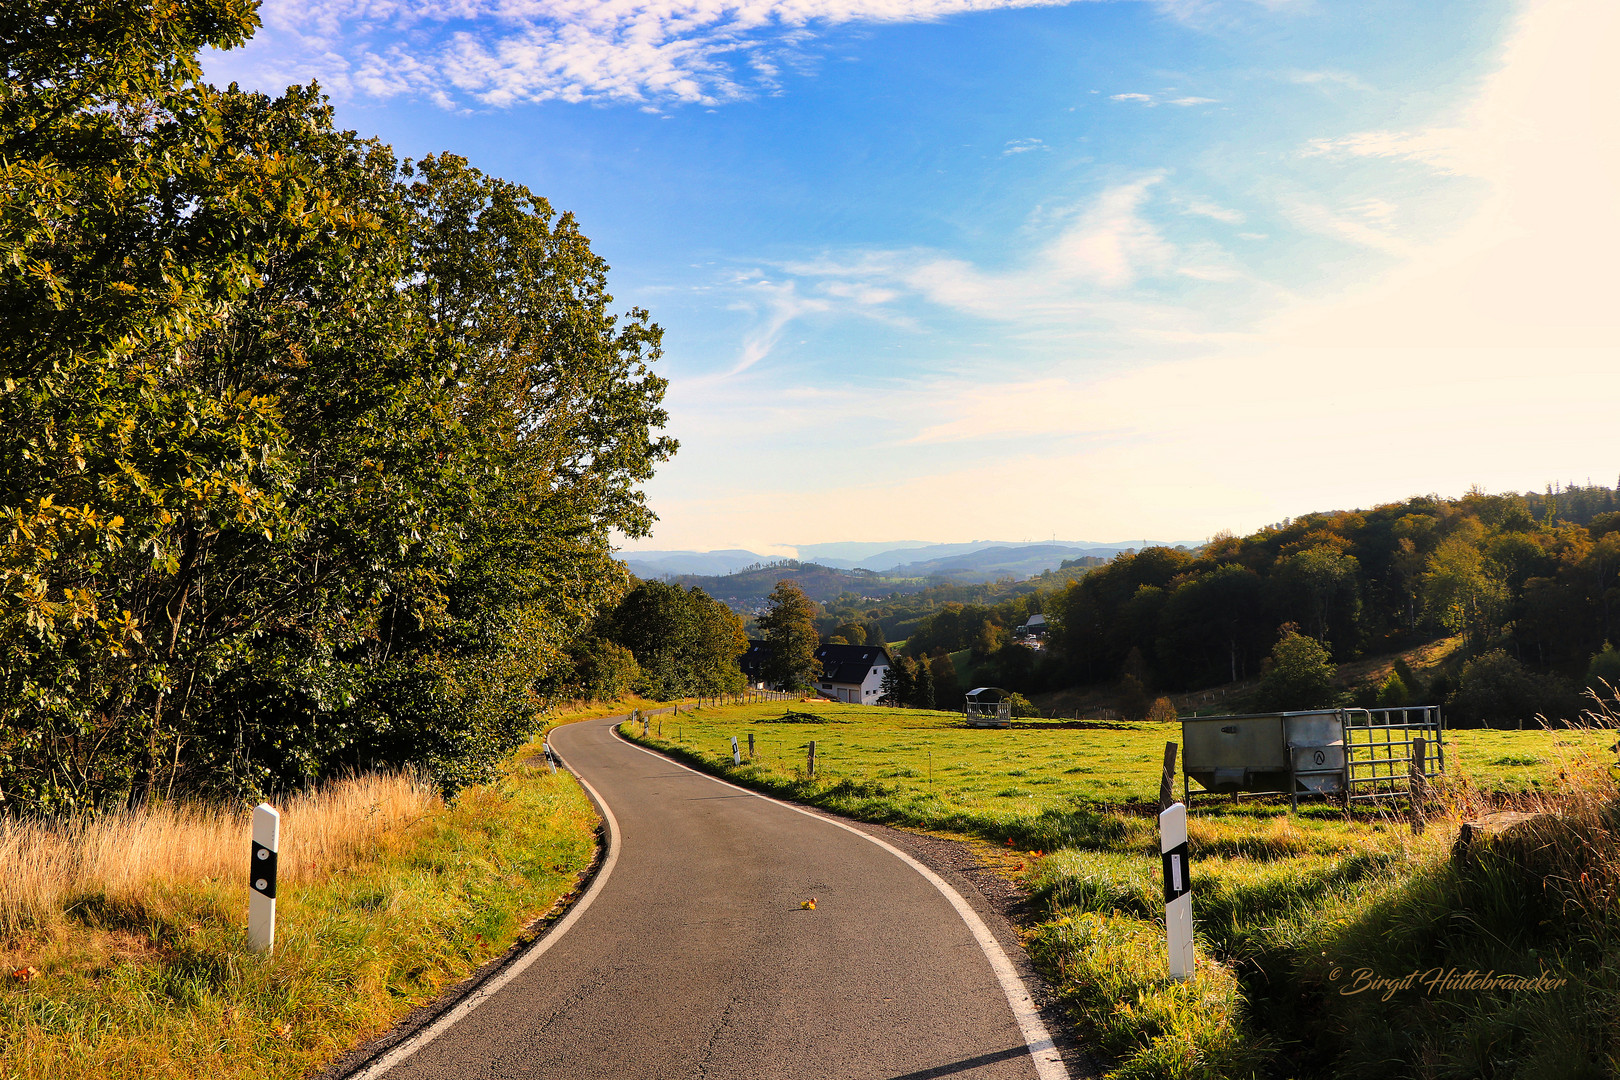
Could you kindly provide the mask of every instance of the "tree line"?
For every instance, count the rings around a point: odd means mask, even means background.
[[[606,268],[572,218],[522,186],[487,176],[452,154],[401,162],[382,144],[335,128],[330,107],[313,86],[272,97],[204,83],[199,50],[240,46],[258,25],[252,4],[229,0],[146,3],[16,1],[0,21],[0,566],[0,796],[10,808],[52,811],[205,790],[247,797],[351,768],[410,764],[430,769],[448,789],[477,778],[533,731],[545,701],[581,678],[577,641],[625,596],[629,577],[612,555],[610,531],[644,536],[652,520],[638,486],[677,446],[661,434],[665,381],[652,373],[662,333],[642,309],[612,315]]]
[[[1612,647],[1620,617],[1620,517],[1613,488],[1575,485],[1539,493],[1493,495],[1475,490],[1459,498],[1418,497],[1365,510],[1311,514],[1240,537],[1220,534],[1198,552],[1159,547],[1124,553],[1065,588],[990,605],[948,603],[920,622],[905,644],[907,653],[937,660],[966,650],[976,679],[1030,692],[1068,686],[1118,683],[1128,691],[1177,691],[1257,678],[1272,671],[1280,642],[1296,637],[1314,642],[1329,665],[1455,635],[1462,644],[1459,662],[1426,680],[1407,669],[1394,685],[1363,688],[1357,703],[1424,701],[1449,705],[1448,715],[1460,722],[1509,722],[1542,713],[1555,717],[1579,714],[1585,689],[1620,681],[1620,657]],[[1035,653],[1007,639],[1008,631],[1033,610],[1042,610],[1051,625],[1044,652]]]

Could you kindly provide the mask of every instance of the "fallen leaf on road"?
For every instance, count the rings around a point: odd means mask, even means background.
[[[815,910],[817,902],[815,898],[811,898],[800,903],[800,908],[806,910]]]
[[[37,968],[31,966],[27,966],[18,969],[14,969],[11,974],[14,980],[25,983],[31,981],[40,974]]]

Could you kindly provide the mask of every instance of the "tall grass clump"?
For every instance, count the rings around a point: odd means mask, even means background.
[[[284,800],[275,949],[252,953],[246,938],[248,821],[244,810],[180,805],[55,823],[14,823],[6,834],[11,854],[30,858],[29,888],[5,878],[11,931],[0,935],[0,1074],[6,1080],[95,1080],[208,1076],[214,1080],[295,1080],[315,1074],[355,1044],[380,1031],[509,946],[525,928],[575,890],[592,857],[598,816],[572,776],[510,763],[494,783],[465,787],[446,805],[409,776],[359,777]]]
[[[1191,979],[1175,981],[1168,972],[1163,925],[1137,918],[1061,908],[1058,917],[1040,926],[1027,938],[1033,960],[1057,974],[1060,995],[1089,1043],[1116,1064],[1106,1075],[1112,1080],[1204,1080],[1209,1077],[1238,1076],[1257,1070],[1264,1058],[1262,1045],[1246,1022],[1246,1006],[1240,984],[1231,970],[1204,954]]]
[[[57,923],[69,909],[87,902],[136,909],[181,885],[244,877],[252,811],[244,807],[191,802],[155,804],[96,815],[79,814],[57,820],[0,818],[0,864],[9,868],[0,878],[0,938]],[[279,879],[294,884],[327,875],[373,845],[380,835],[425,815],[438,800],[432,786],[413,774],[366,774],[338,780],[279,801],[282,840],[278,862]]]

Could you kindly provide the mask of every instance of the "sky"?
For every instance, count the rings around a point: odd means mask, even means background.
[[[741,549],[789,555],[796,545],[850,540],[1117,540],[1241,534],[1306,512],[1376,505],[1430,492],[1541,490],[1551,482],[1616,483],[1620,459],[1612,423],[1620,389],[1620,128],[1619,5],[1609,0],[650,0],[264,0],[262,29],[245,48],[206,58],[209,77],[271,92],[316,78],[334,100],[340,124],[387,141],[402,158],[450,150],[573,211],[610,270],[617,305],[646,307],[663,328],[669,428],[682,447],[645,488],[658,525],[629,549]]]

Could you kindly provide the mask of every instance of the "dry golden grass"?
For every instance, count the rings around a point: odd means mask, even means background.
[[[181,883],[242,877],[249,852],[251,809],[183,802],[52,822],[0,818],[0,864],[9,868],[0,878],[0,939],[57,922],[72,905],[92,896],[116,902],[141,902],[155,890]],[[349,863],[383,833],[423,816],[437,800],[429,784],[406,774],[369,774],[339,781],[278,801],[281,818],[279,876],[287,882],[310,880]]]

